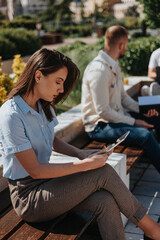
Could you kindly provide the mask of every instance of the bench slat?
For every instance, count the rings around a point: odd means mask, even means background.
[[[125,146],[123,145],[119,145],[115,147],[114,152],[117,153],[123,153],[123,152],[125,148]]]
[[[44,233],[44,231],[38,229],[31,226],[26,223],[18,229],[9,239],[9,240],[13,240],[17,239],[24,240],[28,239],[31,240],[38,240]]]
[[[106,147],[106,143],[94,141],[90,142],[84,149],[98,149],[96,148],[100,149],[104,147],[105,145]]]
[[[135,163],[137,161],[138,161],[143,154],[144,151],[142,149],[132,148],[134,147],[130,148],[132,147],[128,147],[122,152],[127,155],[127,173],[128,173]]]
[[[47,240],[54,240],[52,239],[57,240],[75,240],[75,239],[77,235],[73,235],[69,236],[70,235],[56,234],[51,233],[44,239]]]
[[[119,145],[115,147],[114,152],[117,153],[122,153],[127,155],[127,161],[126,172],[129,173],[129,172],[135,163],[137,161],[138,161],[143,154],[144,151],[141,149],[131,147],[127,147],[123,145]],[[100,149],[104,147],[105,145],[108,146],[109,144],[99,142],[95,141],[93,141],[89,143],[85,148],[86,149],[95,149],[99,148]]]
[[[8,236],[12,234],[19,226],[23,224],[24,221],[19,217],[18,216],[13,209],[11,210],[5,215],[0,219],[0,239],[2,239],[6,236]],[[5,239],[7,239],[6,237]]]

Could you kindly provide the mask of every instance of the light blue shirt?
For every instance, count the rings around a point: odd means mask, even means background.
[[[20,96],[16,96],[11,99],[7,101],[1,106],[0,111],[0,151],[2,155],[3,159],[3,176],[14,180],[15,179],[23,178],[29,176],[29,175],[23,167],[15,156],[14,153],[23,151],[32,148],[36,154],[37,158],[40,163],[48,163],[52,152],[52,146],[54,138],[54,128],[58,123],[54,110],[51,108],[53,116],[53,120],[49,122],[46,117],[39,101],[38,103],[38,108],[39,112],[37,112],[30,107]]]

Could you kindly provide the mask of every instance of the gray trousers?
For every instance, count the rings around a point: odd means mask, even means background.
[[[136,224],[143,218],[147,210],[132,194],[127,188],[113,168],[107,164],[105,166],[98,169],[57,178],[49,179],[33,179],[29,177],[25,179],[13,180],[9,180],[9,185],[13,207],[19,216],[20,216],[25,220],[31,222],[37,222],[50,220],[72,209],[74,211],[84,211],[88,210],[96,213],[97,217],[97,221],[101,236],[103,240],[124,240],[125,236],[120,213],[121,212],[129,219]]]

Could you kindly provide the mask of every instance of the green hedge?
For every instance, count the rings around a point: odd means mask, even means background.
[[[148,37],[144,38],[140,38],[132,41],[128,43],[128,47],[124,58],[119,60],[121,68],[123,72],[128,74],[131,75],[147,75],[148,67],[149,60],[152,52],[158,48],[160,48],[160,37]]]
[[[160,37],[147,37],[145,38],[140,38],[129,41],[127,49],[124,58],[120,59],[119,61],[122,71],[127,74],[132,75],[147,75],[148,65],[150,57],[152,52],[158,48],[160,48]],[[104,48],[104,38],[102,38],[95,44],[87,45],[83,43],[77,41],[71,44],[69,44],[63,47],[59,48],[59,52],[60,51],[71,58],[77,65],[80,69],[82,75],[86,66],[97,54],[99,50]]]
[[[71,58],[73,62],[77,65],[80,70],[80,79],[77,85],[67,98],[63,103],[64,104],[59,103],[57,107],[58,109],[58,113],[60,113],[60,112],[68,109],[80,103],[81,99],[81,84],[83,73],[87,65],[97,54],[100,49],[103,48],[103,38],[102,38],[95,44],[88,45],[84,43],[79,41],[74,41],[76,42],[67,45],[63,47],[58,48],[59,51]]]
[[[75,35],[80,37],[91,36],[91,35],[93,31],[93,27],[90,25],[78,26],[74,26],[75,25],[71,26],[62,26],[60,27],[47,29],[48,32],[53,33],[59,32],[65,34],[63,35],[67,37],[70,36]]]
[[[72,60],[79,68],[81,73],[79,82],[63,104],[58,104],[58,108],[60,112],[68,109],[74,106],[79,103],[80,103],[81,99],[81,82],[84,71],[88,63],[98,54],[99,50],[104,49],[104,36],[95,44],[88,45],[78,41],[59,48],[58,50],[72,59]],[[124,76],[128,75],[147,75],[148,65],[151,53],[156,49],[160,47],[160,37],[147,37],[145,38],[140,38],[137,40],[133,40],[128,43],[128,48],[126,52],[125,57],[119,60],[122,71],[124,74]]]
[[[36,29],[36,20],[30,19],[16,19],[11,21],[5,20],[0,20],[0,28],[24,28],[29,30],[33,30]]]
[[[14,58],[12,57],[16,54],[20,54],[23,56],[30,55],[32,54],[41,47],[41,40],[33,33],[35,32],[25,30],[23,29],[0,29],[0,57],[1,55],[3,60]]]

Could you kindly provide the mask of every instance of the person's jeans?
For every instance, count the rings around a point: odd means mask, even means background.
[[[122,144],[126,145],[127,146],[133,146],[142,148],[145,152],[147,156],[158,171],[160,174],[160,146],[156,139],[150,131],[144,128],[130,125],[123,123],[109,123],[99,122],[94,130],[94,131],[88,133],[90,139],[103,142],[112,143],[118,138],[125,133],[125,132],[130,131],[130,133],[126,139]],[[156,117],[148,118],[140,114],[136,113],[131,113],[132,116],[137,119],[141,119],[146,121],[151,124],[153,124],[156,131],[158,137],[160,137],[160,116]]]

